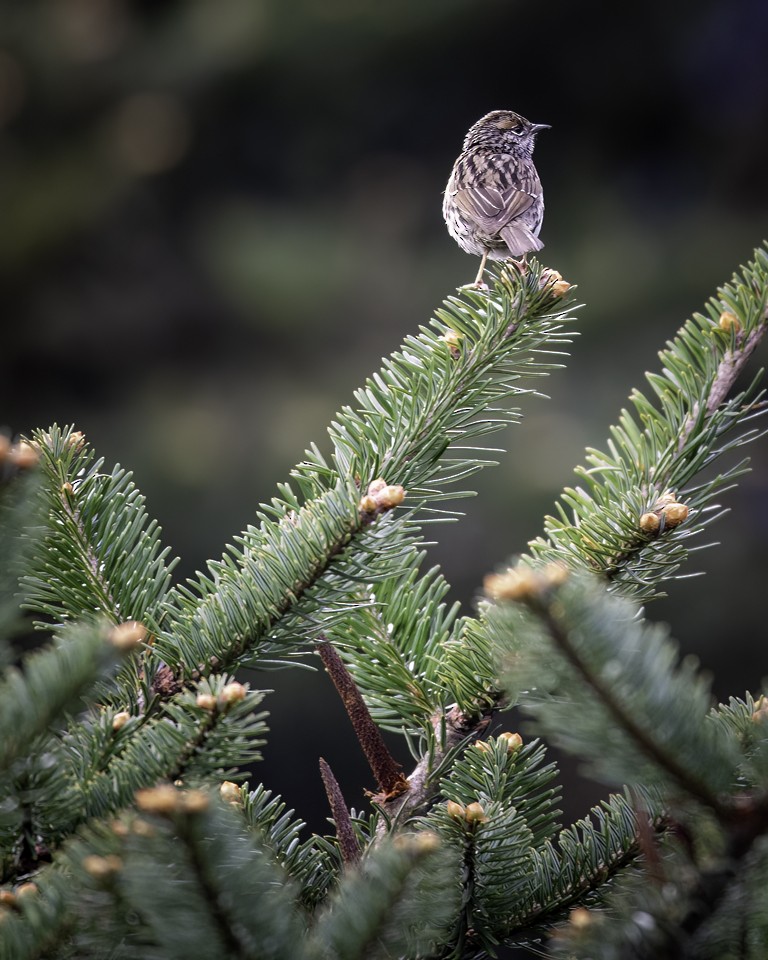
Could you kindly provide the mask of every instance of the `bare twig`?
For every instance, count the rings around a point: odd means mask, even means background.
[[[380,731],[374,722],[355,682],[335,648],[325,637],[321,637],[316,646],[325,667],[341,698],[349,717],[358,740],[374,775],[380,792],[377,801],[382,802],[400,795],[408,786],[401,767],[392,756],[384,741]]]
[[[319,763],[320,771],[336,829],[336,833],[342,858],[345,864],[349,865],[357,862],[360,858],[360,847],[352,823],[349,811],[344,800],[340,787],[332,772],[330,767],[324,759],[320,758]]]

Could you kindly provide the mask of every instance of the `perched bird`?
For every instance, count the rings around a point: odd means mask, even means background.
[[[532,160],[535,137],[540,130],[549,128],[548,124],[534,124],[512,111],[498,110],[487,114],[471,127],[464,140],[462,152],[455,162],[444,194],[443,215],[450,234],[464,251],[483,257],[474,285],[480,285],[487,258],[504,259],[521,256],[544,246],[538,237],[543,218],[544,204],[541,184]]]

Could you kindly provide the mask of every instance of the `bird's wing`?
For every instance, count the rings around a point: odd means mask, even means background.
[[[456,191],[455,200],[462,212],[484,232],[491,236],[498,233],[503,227],[522,214],[534,201],[540,190],[537,175],[520,177],[514,185],[508,182],[510,168],[515,171],[518,166],[513,158],[502,155],[495,155],[489,158],[482,177]]]
[[[504,190],[482,185],[464,188],[457,191],[455,197],[456,202],[463,213],[485,233],[491,236],[495,235],[512,220],[521,215],[533,203],[534,195],[510,186]]]

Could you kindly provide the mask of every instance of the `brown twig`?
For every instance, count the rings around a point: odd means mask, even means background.
[[[336,829],[336,833],[342,858],[345,864],[350,865],[356,863],[360,858],[360,847],[352,823],[349,811],[344,800],[340,787],[325,759],[320,758],[319,763],[320,771]]]
[[[409,787],[400,766],[391,755],[378,728],[374,722],[355,682],[343,661],[331,643],[322,636],[316,645],[324,666],[341,698],[349,717],[358,740],[374,775],[380,792],[377,801],[383,802],[399,795]]]

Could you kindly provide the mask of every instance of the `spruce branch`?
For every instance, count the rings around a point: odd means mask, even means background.
[[[525,569],[497,578],[495,588],[498,604],[486,613],[497,640],[504,685],[520,690],[520,704],[534,717],[537,728],[567,750],[589,759],[596,774],[611,783],[658,784],[673,795],[676,790],[697,799],[724,820],[732,813],[726,796],[736,781],[740,750],[735,736],[707,722],[712,700],[710,685],[689,660],[678,663],[677,651],[664,629],[639,620],[636,604],[611,595],[594,576],[570,574],[561,565],[537,571]]]
[[[159,526],[147,518],[144,501],[128,473],[117,465],[109,473],[103,472],[103,460],[97,460],[81,432],[52,426],[48,431],[36,430],[32,444],[40,458],[41,492],[46,510],[43,535],[37,540],[20,585],[26,596],[25,607],[60,624],[79,619],[108,618],[113,624],[136,619],[153,627],[159,614],[159,601],[170,586],[171,572],[176,561],[165,563],[170,549],[161,547]],[[49,630],[49,622],[39,625]]]
[[[129,803],[137,790],[165,781],[183,781],[188,784],[202,783],[211,778],[241,777],[239,768],[258,759],[266,732],[265,713],[254,711],[264,695],[259,691],[249,691],[226,675],[209,677],[193,690],[188,690],[164,706],[163,712],[149,719],[135,715],[115,731],[112,714],[103,713],[72,726],[65,737],[51,747],[62,782],[56,795],[37,805],[37,818],[46,825],[44,835],[51,849],[55,849],[67,835],[93,818],[110,816]]]
[[[623,410],[618,425],[612,427],[607,452],[589,448],[586,467],[576,469],[587,487],[567,488],[556,506],[558,516],[545,518],[545,536],[530,542],[528,555],[521,558],[520,567],[557,563],[601,573],[622,594],[644,600],[657,595],[660,583],[674,575],[687,556],[686,541],[714,520],[712,499],[746,469],[744,460],[703,482],[693,483],[715,460],[760,436],[749,422],[764,410],[757,378],[744,390],[727,399],[737,377],[765,333],[768,322],[768,253],[758,248],[752,261],[707,304],[708,315],[695,314],[661,353],[663,373],[646,375],[659,405],[636,390],[631,396],[635,414]],[[457,702],[467,714],[515,700],[518,690],[500,691],[493,651],[497,636],[483,609],[477,619],[467,618],[445,647],[443,675],[452,687]],[[487,590],[493,595],[495,577],[489,577]]]
[[[662,354],[663,372],[648,379],[657,401],[633,394],[634,415],[623,413],[605,455],[591,450],[585,490],[566,492],[560,518],[520,570],[488,581],[498,602],[465,621],[443,603],[447,586],[436,571],[423,571],[419,524],[452,495],[453,486],[488,463],[473,444],[518,417],[508,404],[524,392],[518,378],[548,372],[540,356],[562,341],[563,303],[535,261],[524,271],[494,267],[492,291],[465,290],[385,363],[332,425],[329,457],[313,448],[253,525],[196,581],[171,589],[154,527],[146,522],[140,496],[120,468],[107,475],[75,434],[40,435],[43,486],[50,512],[46,536],[25,582],[30,606],[61,624],[106,612],[116,622],[141,614],[153,634],[143,653],[143,676],[123,674],[117,696],[46,737],[46,763],[13,747],[24,768],[7,789],[22,798],[27,853],[43,837],[54,863],[39,870],[36,907],[0,899],[0,960],[103,956],[117,948],[127,960],[200,954],[302,960],[489,956],[501,942],[539,943],[552,924],[605,898],[606,888],[628,886],[665,821],[663,810],[684,810],[686,800],[726,840],[720,858],[689,864],[686,883],[662,860],[677,900],[668,914],[653,899],[659,889],[643,875],[649,898],[620,916],[631,925],[641,903],[655,922],[682,925],[688,946],[709,934],[701,905],[721,916],[761,874],[768,820],[764,707],[753,699],[712,710],[710,687],[690,663],[681,663],[664,632],[649,627],[616,594],[650,597],[686,556],[686,538],[711,520],[713,497],[743,469],[742,463],[709,480],[696,479],[715,459],[757,436],[748,423],[763,407],[755,385],[728,399],[766,324],[768,257],[759,250],[755,260]],[[329,767],[321,762],[339,838],[298,839],[301,826],[268,791],[223,783],[227,807],[200,791],[181,792],[162,780],[220,781],[257,756],[266,729],[259,699],[223,671],[306,652],[316,637],[383,790],[368,821],[347,810]],[[558,792],[541,746],[509,733],[481,740],[496,713],[519,694],[541,729],[595,763],[609,783],[629,781],[632,798],[614,796],[574,826],[559,831]],[[375,723],[406,735],[417,765],[407,780],[384,748]],[[572,568],[592,567],[614,594],[578,578],[546,582],[548,551]],[[141,813],[114,814],[146,787],[136,798]],[[660,941],[669,956],[679,939]],[[657,785],[661,800],[642,785]]]
[[[586,486],[566,489],[556,505],[556,516],[546,517],[544,536],[530,542],[529,562],[536,564],[558,561],[603,573],[621,593],[645,600],[657,595],[659,584],[673,575],[687,557],[686,541],[713,520],[713,497],[747,469],[743,460],[709,479],[694,485],[693,480],[719,458],[761,435],[749,422],[765,411],[758,377],[738,394],[728,397],[768,328],[768,253],[758,247],[751,262],[708,302],[706,316],[696,312],[661,353],[662,372],[646,375],[656,402],[635,389],[630,397],[633,410],[623,410],[618,423],[612,427],[606,451],[588,448],[586,465],[575,470]]]
[[[379,844],[368,852],[355,869],[345,872],[337,890],[316,916],[307,947],[307,956],[312,960],[386,960],[392,957],[424,958],[443,955],[442,948],[460,908],[459,862],[455,850],[440,841],[435,832],[407,833]]]
[[[429,750],[435,746],[434,719],[445,703],[445,685],[440,676],[445,646],[457,630],[458,603],[449,606],[443,601],[450,588],[436,567],[422,571],[426,551],[414,545],[403,557],[398,575],[382,582],[362,585],[359,592],[360,607],[338,627],[328,631],[329,637],[349,670],[377,726],[418,740],[425,739]]]
[[[71,626],[64,632],[56,645],[37,652],[27,658],[23,672],[12,667],[7,670],[0,685],[0,770],[7,771],[40,735],[47,733],[55,725],[65,726],[68,712],[80,713],[84,700],[98,682],[106,680],[129,651],[119,649],[109,642],[109,632],[104,623]]]
[[[64,851],[61,866],[71,870],[83,887],[124,902],[132,917],[122,941],[138,955],[180,958],[196,955],[279,960],[303,955],[300,947],[306,920],[295,904],[295,889],[283,871],[274,865],[249,835],[237,812],[200,790],[181,791],[167,785],[138,792],[135,800],[140,814],[127,813],[108,825],[97,825],[84,832],[83,840]],[[78,902],[70,903],[70,909],[81,910]]]
[[[722,854],[703,867],[666,843],[664,862],[665,876],[663,883],[649,883],[645,871],[625,872],[602,900],[602,909],[592,912],[576,911],[579,915],[558,930],[551,943],[552,956],[580,960],[607,960],[630,953],[639,960],[691,960],[695,958],[738,957],[760,958],[764,955],[766,924],[763,895],[766,851],[764,841],[761,849],[742,849],[737,853],[729,843]]]
[[[768,319],[768,313],[763,318],[763,322],[750,332],[748,336],[740,329],[734,326],[734,347],[726,351],[719,363],[707,399],[705,416],[710,419],[725,400],[763,337]],[[693,408],[682,428],[678,445],[678,452],[682,452],[695,429],[699,413],[698,403]],[[755,409],[759,404],[753,404]]]
[[[508,916],[506,936],[508,942],[521,945],[540,943],[542,936],[556,921],[561,920],[574,905],[599,903],[607,885],[632,868],[637,868],[641,849],[639,818],[646,817],[648,828],[653,835],[661,836],[668,825],[657,799],[647,796],[651,813],[639,814],[627,794],[614,794],[593,808],[588,815],[563,830],[555,837],[533,850],[530,867],[531,881],[527,895],[522,897]]]
[[[535,391],[519,386],[520,378],[545,375],[555,365],[547,354],[563,342],[567,303],[555,293],[536,264],[524,275],[499,267],[492,291],[465,290],[448,300],[432,322],[385,361],[383,369],[356,393],[357,408],[344,407],[329,430],[333,450],[328,460],[313,447],[271,504],[261,506],[258,526],[249,527],[225,555],[194,582],[171,590],[163,603],[163,627],[158,634],[155,650],[182,683],[192,682],[212,669],[231,669],[242,661],[255,663],[274,655],[290,655],[320,632],[341,623],[362,606],[355,584],[380,582],[396,576],[417,538],[413,512],[428,510],[451,494],[442,489],[486,466],[474,447],[461,447],[468,438],[483,437],[520,417],[508,400]]]
[[[710,808],[720,817],[726,816],[727,806],[708,784],[697,776],[659,742],[652,733],[619,698],[611,687],[586,659],[571,638],[571,619],[565,614],[561,604],[550,596],[530,594],[525,602],[541,622],[549,638],[575,672],[591,690],[613,721],[627,733],[649,759],[670,775],[683,791],[695,797]]]
[[[255,842],[267,852],[271,860],[280,866],[300,887],[300,901],[311,910],[327,895],[329,888],[337,882],[340,870],[339,847],[324,837],[313,835],[301,842],[300,834],[307,824],[295,817],[293,810],[286,810],[286,805],[279,795],[274,796],[260,784],[252,790],[241,787],[238,804],[242,802],[242,814]],[[222,785],[221,792],[223,797],[225,791]]]

